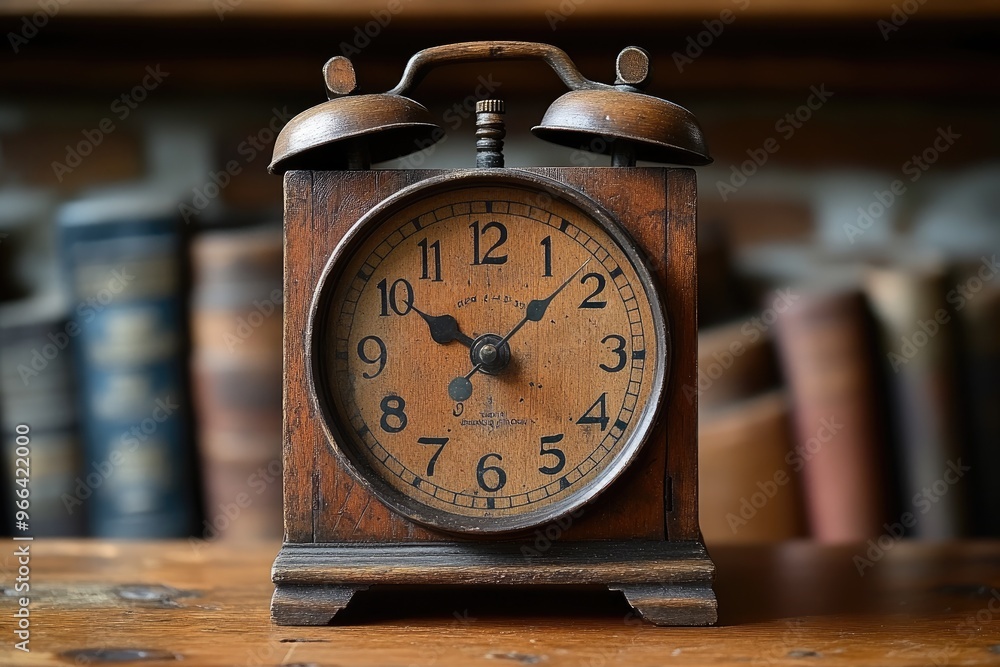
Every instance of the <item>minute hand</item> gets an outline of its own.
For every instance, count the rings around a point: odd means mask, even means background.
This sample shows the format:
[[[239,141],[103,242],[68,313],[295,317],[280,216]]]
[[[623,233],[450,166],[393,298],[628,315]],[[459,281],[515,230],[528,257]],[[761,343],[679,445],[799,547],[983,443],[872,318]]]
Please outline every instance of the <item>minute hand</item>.
[[[506,342],[529,321],[539,321],[543,318],[548,307],[551,302],[562,290],[566,288],[575,277],[586,267],[590,260],[589,258],[551,294],[547,298],[533,300],[527,305],[525,316],[495,346],[499,347]]]

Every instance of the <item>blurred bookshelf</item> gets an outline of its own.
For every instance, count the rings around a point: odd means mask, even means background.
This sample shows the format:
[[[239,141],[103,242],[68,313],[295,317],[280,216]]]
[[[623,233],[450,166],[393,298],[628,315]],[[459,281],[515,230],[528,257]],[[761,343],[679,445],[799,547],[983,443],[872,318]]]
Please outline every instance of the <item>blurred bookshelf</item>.
[[[280,536],[280,179],[266,174],[274,133],[289,117],[323,100],[320,66],[332,55],[350,55],[366,93],[392,88],[410,54],[436,44],[484,39],[542,41],[561,47],[591,79],[610,81],[616,52],[632,43],[650,50],[653,68],[648,91],[692,109],[704,128],[715,163],[699,170],[701,375],[691,394],[701,402],[702,524],[709,543],[813,537],[824,541],[875,539],[903,524],[905,534],[926,539],[1000,534],[1000,496],[991,481],[1000,468],[1000,290],[992,257],[1000,252],[1000,86],[1000,5],[994,2],[864,2],[578,0],[477,3],[460,1],[75,0],[63,4],[16,0],[0,4],[0,26],[9,44],[0,59],[0,414],[9,469],[13,427],[29,418],[47,453],[36,462],[53,534],[121,535],[99,526],[115,513],[101,508],[117,477],[140,525],[211,540]],[[431,73],[415,95],[445,127],[448,139],[420,158],[420,166],[450,168],[474,164],[472,124],[447,121],[485,75],[498,86],[508,105],[508,166],[607,163],[535,140],[528,131],[561,90],[557,78],[541,66],[499,63]],[[112,453],[94,448],[94,405],[124,402],[115,392],[138,403],[126,422],[103,422],[117,437],[169,394],[179,407],[159,449],[101,476]],[[103,339],[67,333],[92,329],[80,284],[99,293],[123,266],[143,298],[111,300],[93,319],[107,318]],[[67,228],[82,206],[107,233],[98,252],[76,251]],[[160,495],[127,490],[125,471],[167,484]],[[166,200],[167,231],[150,232],[153,200]],[[152,257],[171,269],[148,274],[127,270]],[[99,367],[91,362],[106,347],[130,352]]]

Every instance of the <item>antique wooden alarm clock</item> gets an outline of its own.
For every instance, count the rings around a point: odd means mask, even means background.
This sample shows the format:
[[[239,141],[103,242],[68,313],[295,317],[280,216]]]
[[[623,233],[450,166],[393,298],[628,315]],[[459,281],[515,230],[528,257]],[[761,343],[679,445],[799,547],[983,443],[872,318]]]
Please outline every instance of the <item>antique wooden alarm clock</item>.
[[[639,92],[648,75],[648,54],[634,46],[621,51],[614,85],[586,80],[561,50],[541,43],[476,42],[431,48],[414,55],[396,88],[382,94],[357,94],[354,70],[347,58],[335,57],[323,68],[330,100],[294,117],[277,138],[271,172],[284,174],[285,212],[284,431],[284,544],[273,566],[272,618],[279,624],[326,625],[355,593],[374,585],[597,585],[621,591],[642,616],[657,624],[702,625],[716,621],[712,563],[703,546],[697,521],[696,406],[680,389],[696,383],[696,187],[692,169],[635,166],[636,160],[695,166],[711,162],[700,129],[687,109]],[[476,168],[449,170],[372,170],[369,165],[408,154],[444,136],[425,108],[408,96],[430,67],[496,59],[540,60],[550,65],[570,90],[552,104],[533,133],[544,140],[611,155],[611,167],[503,168],[503,101],[485,98],[476,107]]]

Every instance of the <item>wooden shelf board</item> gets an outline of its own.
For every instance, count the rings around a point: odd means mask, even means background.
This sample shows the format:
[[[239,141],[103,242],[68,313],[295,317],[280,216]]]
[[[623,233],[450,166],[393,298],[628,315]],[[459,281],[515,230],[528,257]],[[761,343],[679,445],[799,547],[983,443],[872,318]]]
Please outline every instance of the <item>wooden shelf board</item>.
[[[571,15],[573,19],[596,20],[616,19],[645,20],[668,18],[712,18],[727,9],[756,18],[841,19],[888,18],[892,10],[890,3],[874,3],[869,0],[754,0],[746,4],[744,11],[736,0],[707,0],[695,3],[688,0],[506,0],[502,2],[471,2],[467,0],[439,0],[432,2],[416,0],[221,0],[75,0],[59,7],[59,14],[66,16],[103,16],[151,18],[168,16],[181,17],[218,16],[221,8],[224,16],[345,19],[350,20],[370,20],[373,12],[383,12],[391,5],[401,7],[397,12],[411,18],[457,21],[544,16],[546,11]],[[953,0],[949,2],[929,2],[920,5],[916,13],[922,18],[948,19],[993,18],[1000,16],[1000,4],[990,0]],[[16,16],[31,15],[40,10],[37,0],[9,0],[0,5],[0,15]]]

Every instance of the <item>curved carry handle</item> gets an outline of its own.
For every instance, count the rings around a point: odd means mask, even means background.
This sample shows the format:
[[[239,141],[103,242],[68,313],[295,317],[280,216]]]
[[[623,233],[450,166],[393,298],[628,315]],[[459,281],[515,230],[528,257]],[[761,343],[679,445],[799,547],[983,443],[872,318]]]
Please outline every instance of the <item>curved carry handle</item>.
[[[406,96],[432,69],[441,65],[496,60],[539,60],[548,64],[570,90],[615,90],[615,86],[592,81],[583,76],[565,52],[556,47],[541,43],[514,41],[481,41],[459,43],[428,48],[416,53],[408,62],[399,83],[386,94]]]
[[[691,112],[668,101],[640,92],[649,78],[649,53],[636,46],[625,47],[616,58],[614,84],[604,84],[586,79],[563,51],[547,44],[515,41],[482,41],[434,47],[418,52],[408,61],[398,85],[383,94],[358,94],[354,65],[345,56],[335,56],[324,65],[323,74],[329,101],[307,110],[292,119],[278,135],[270,170],[280,174],[292,169],[324,170],[349,168],[366,163],[362,158],[366,152],[370,161],[383,162],[439,140],[441,131],[425,107],[407,97],[432,68],[442,65],[500,60],[538,60],[547,63],[569,90],[550,106],[539,125],[531,129],[536,136],[559,145],[612,155],[613,166],[631,166],[637,160],[697,166],[712,162],[700,128]]]

